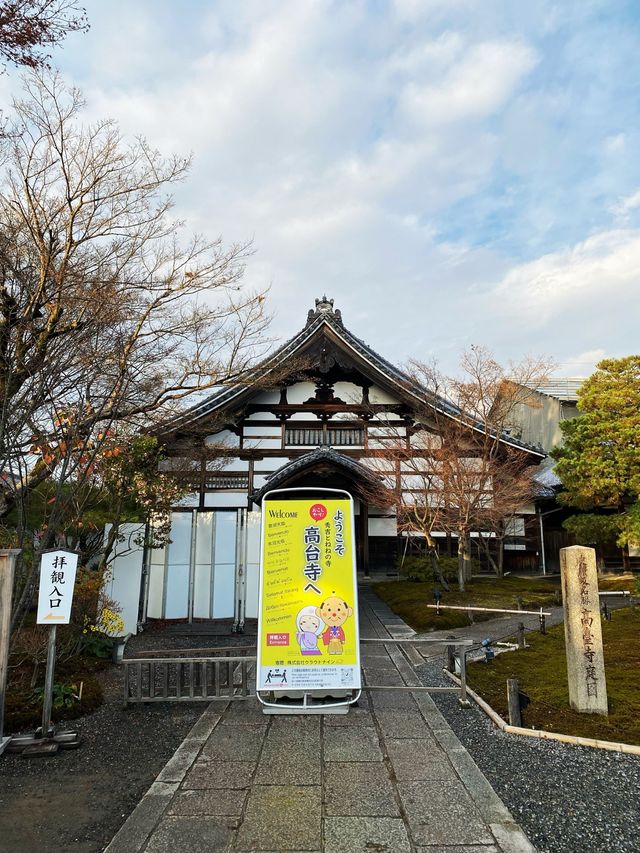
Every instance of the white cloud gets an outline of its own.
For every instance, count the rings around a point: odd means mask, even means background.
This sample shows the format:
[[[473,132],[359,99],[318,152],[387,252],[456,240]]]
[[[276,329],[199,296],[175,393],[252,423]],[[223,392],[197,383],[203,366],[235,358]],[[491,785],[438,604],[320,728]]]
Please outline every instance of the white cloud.
[[[622,219],[627,219],[630,213],[640,207],[640,189],[620,200],[613,208],[614,214]]]
[[[629,311],[637,311],[640,306],[640,230],[607,230],[594,235],[572,247],[544,255],[534,261],[514,267],[491,293],[491,297],[499,300],[504,312],[512,315],[525,314],[532,326],[539,327],[566,313],[582,314],[588,305],[595,322],[601,323],[604,316],[611,311],[617,312],[624,303]]]
[[[439,80],[422,84],[410,82],[403,97],[403,108],[411,118],[428,126],[481,118],[494,114],[512,94],[524,76],[534,67],[536,60],[534,51],[527,44],[508,41],[491,41],[472,46],[465,46],[455,62]]]
[[[631,155],[640,136],[634,100],[625,113],[614,61],[623,48],[597,30],[580,29],[593,8],[547,0],[525,5],[503,0],[397,0],[392,4],[338,3],[327,0],[239,0],[226,4],[177,4],[162,0],[87,1],[91,33],[71,37],[54,59],[85,89],[92,117],[114,116],[129,135],[144,133],[161,151],[194,154],[193,176],[177,192],[177,214],[192,228],[230,241],[254,238],[256,251],[247,268],[247,282],[255,286],[270,285],[276,332],[287,336],[302,325],[316,295],[333,295],[349,326],[394,361],[438,355],[447,367],[456,362],[456,351],[472,342],[487,343],[503,358],[519,358],[524,351],[549,352],[570,363],[596,352],[628,351],[637,338],[640,233],[631,228],[633,210],[640,205],[640,171]],[[603,63],[593,70],[595,47]]]
[[[582,352],[564,359],[558,366],[557,371],[554,371],[554,376],[576,377],[576,378],[589,376],[595,369],[598,362],[608,356],[604,348],[598,348]]]

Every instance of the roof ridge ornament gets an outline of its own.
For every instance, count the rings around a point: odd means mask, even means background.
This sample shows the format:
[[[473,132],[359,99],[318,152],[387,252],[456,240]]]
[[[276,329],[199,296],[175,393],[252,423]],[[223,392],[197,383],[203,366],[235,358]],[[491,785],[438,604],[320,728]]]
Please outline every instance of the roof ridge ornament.
[[[342,321],[341,312],[338,308],[334,310],[334,299],[328,299],[325,293],[321,299],[315,298],[315,310],[310,308],[307,318],[307,327],[319,318],[330,319],[334,322],[342,326]]]

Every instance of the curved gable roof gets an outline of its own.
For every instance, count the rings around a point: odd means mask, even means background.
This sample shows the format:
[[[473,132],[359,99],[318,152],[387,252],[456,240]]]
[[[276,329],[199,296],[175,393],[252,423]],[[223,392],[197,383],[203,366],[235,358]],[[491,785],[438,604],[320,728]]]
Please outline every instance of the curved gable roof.
[[[373,487],[378,488],[381,482],[379,477],[362,464],[328,446],[319,446],[312,451],[285,464],[271,475],[265,484],[251,496],[251,500],[256,503],[260,503],[266,493],[281,486],[290,481],[292,477],[296,477],[320,464],[329,464],[342,471],[354,480],[361,481]]]
[[[394,391],[410,405],[428,405],[449,417],[456,419],[464,418],[464,412],[455,405],[418,384],[405,373],[385,359],[345,327],[339,309],[334,310],[334,299],[329,300],[325,297],[315,300],[315,310],[309,310],[305,327],[292,338],[264,359],[251,373],[244,384],[220,390],[166,425],[161,434],[165,435],[188,428],[216,413],[241,404],[254,393],[258,384],[280,369],[284,360],[304,355],[323,334],[331,339],[339,348],[348,353],[371,379],[393,387]],[[542,459],[547,455],[541,447],[534,447],[505,434],[499,439],[507,445],[519,448]],[[470,426],[478,431],[484,428],[483,424],[477,423]]]

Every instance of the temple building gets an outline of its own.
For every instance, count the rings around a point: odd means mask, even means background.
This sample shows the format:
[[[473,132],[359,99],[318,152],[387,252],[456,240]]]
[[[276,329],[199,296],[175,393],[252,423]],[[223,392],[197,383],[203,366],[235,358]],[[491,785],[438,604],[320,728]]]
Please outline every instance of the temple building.
[[[168,453],[167,467],[187,482],[191,492],[172,513],[171,544],[148,551],[136,572],[128,556],[127,598],[139,593],[138,619],[226,620],[240,630],[247,619],[257,618],[261,499],[268,490],[278,488],[323,487],[346,489],[355,498],[357,565],[359,574],[394,571],[397,557],[406,546],[406,537],[399,536],[394,510],[376,506],[375,495],[382,481],[388,486],[411,490],[411,477],[397,460],[381,471],[386,449],[400,440],[410,452],[417,432],[432,430],[437,441],[436,417],[431,425],[425,415],[431,408],[438,416],[455,418],[461,413],[448,402],[428,392],[348,330],[334,302],[323,297],[308,314],[305,327],[258,366],[247,384],[222,390],[183,414],[159,435]],[[524,507],[512,548],[537,555],[535,507]],[[537,465],[546,454],[506,434],[500,440],[526,454],[528,464]],[[113,596],[122,600],[119,563],[115,559]]]

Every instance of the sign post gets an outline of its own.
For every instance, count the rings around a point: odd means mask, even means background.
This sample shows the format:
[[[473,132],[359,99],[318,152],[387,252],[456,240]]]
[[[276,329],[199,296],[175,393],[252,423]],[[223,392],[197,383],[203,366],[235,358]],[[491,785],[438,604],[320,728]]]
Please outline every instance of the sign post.
[[[13,588],[13,581],[16,557],[20,554],[20,549],[0,549],[0,755],[4,751],[11,739],[4,736],[4,718],[5,700],[8,666],[11,614],[11,607]]]
[[[48,642],[42,720],[42,725],[34,734],[13,736],[9,747],[9,751],[22,752],[22,756],[42,756],[55,754],[59,748],[71,749],[79,747],[79,737],[76,731],[55,731],[51,721],[55,663],[56,632],[58,624],[68,624],[70,619],[78,557],[77,553],[64,550],[53,550],[42,553],[40,561],[40,574],[37,619],[37,623],[50,626]]]
[[[608,716],[608,706],[601,623],[599,608],[598,582],[595,549],[579,546],[570,546],[560,550],[560,557],[569,697],[570,707],[582,713],[592,713]]]
[[[41,735],[46,738],[52,734],[51,716],[55,665],[56,628],[58,624],[69,624],[78,558],[77,553],[61,550],[44,552],[41,557],[37,623],[51,626],[48,641]]]
[[[340,489],[274,489],[265,495],[262,506],[261,553],[259,602],[257,674],[257,694],[265,713],[347,713],[350,704],[357,700],[361,686],[360,671],[353,500],[350,494]],[[267,692],[275,694],[276,702],[269,702],[260,695]]]

